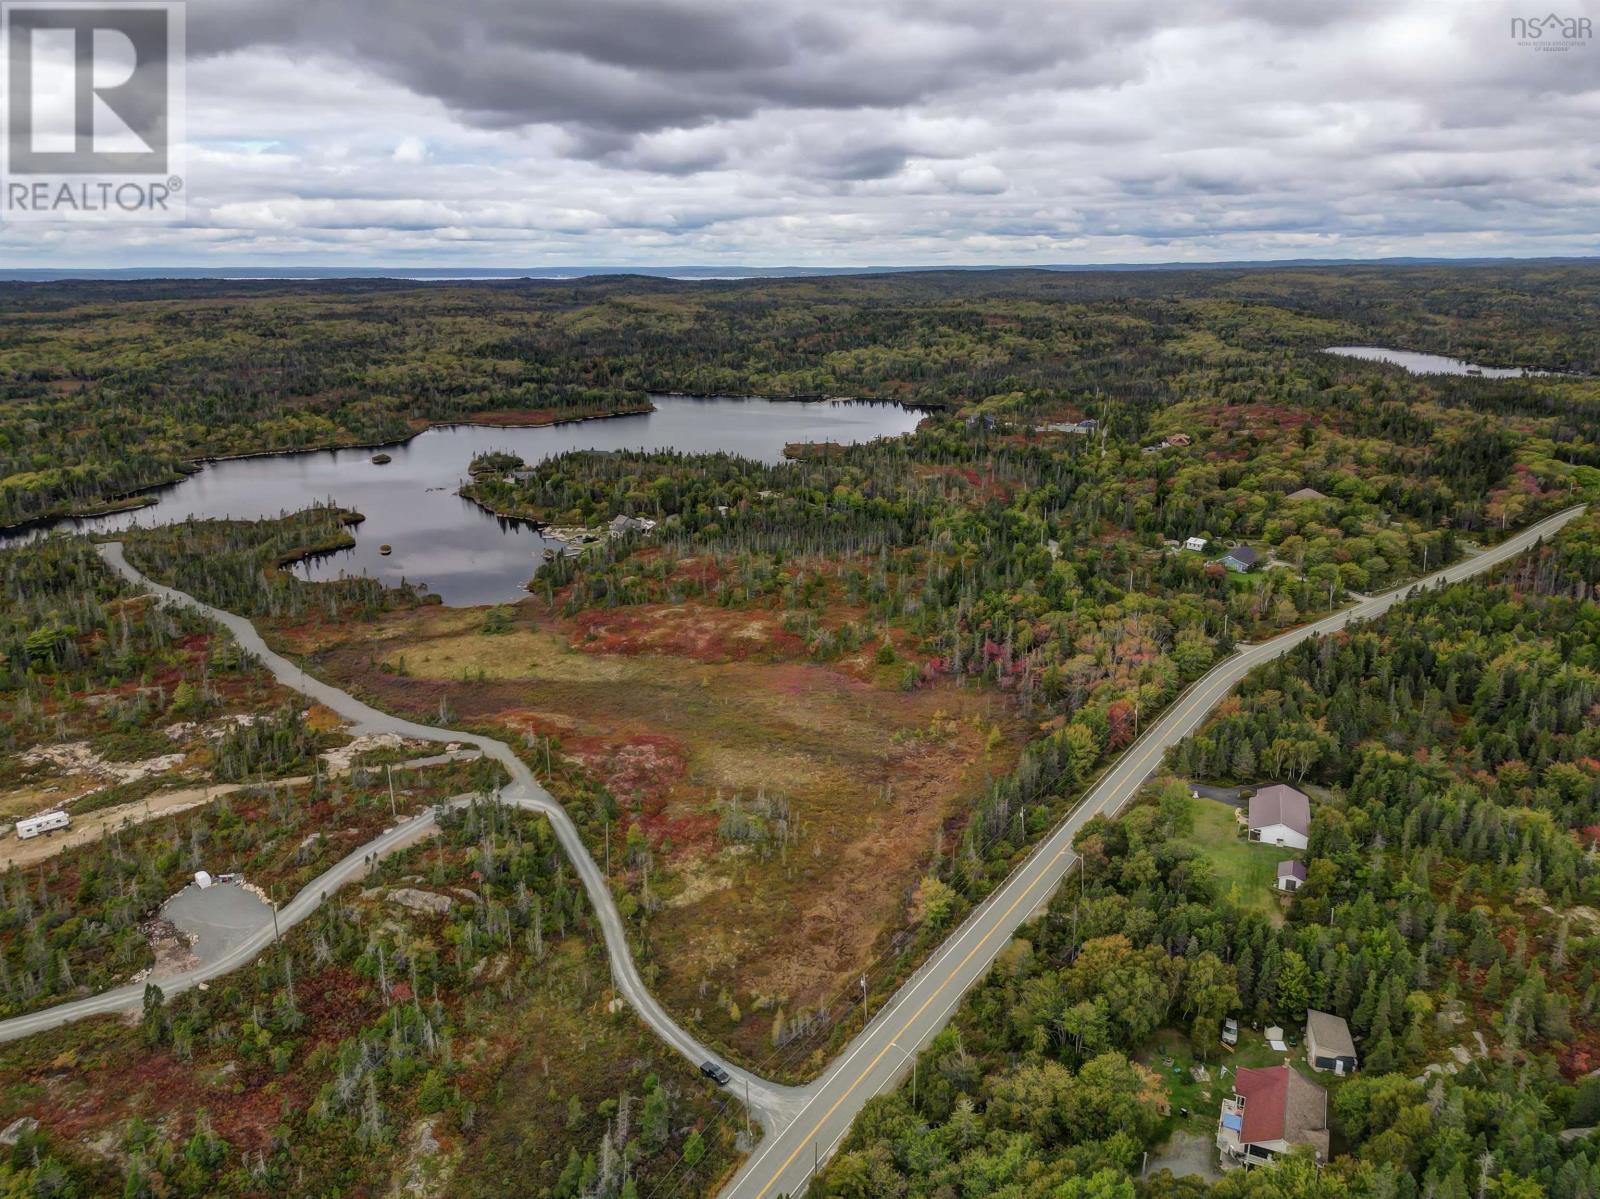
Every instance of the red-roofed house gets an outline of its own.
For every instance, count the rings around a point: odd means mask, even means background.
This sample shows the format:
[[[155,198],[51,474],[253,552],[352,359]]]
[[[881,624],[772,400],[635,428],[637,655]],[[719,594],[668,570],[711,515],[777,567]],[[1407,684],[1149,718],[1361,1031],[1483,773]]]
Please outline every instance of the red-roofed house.
[[[1224,1166],[1268,1164],[1300,1145],[1311,1145],[1320,1162],[1328,1158],[1327,1091],[1286,1065],[1267,1068],[1240,1068],[1234,1075],[1235,1096],[1223,1103],[1218,1127],[1217,1142]]]

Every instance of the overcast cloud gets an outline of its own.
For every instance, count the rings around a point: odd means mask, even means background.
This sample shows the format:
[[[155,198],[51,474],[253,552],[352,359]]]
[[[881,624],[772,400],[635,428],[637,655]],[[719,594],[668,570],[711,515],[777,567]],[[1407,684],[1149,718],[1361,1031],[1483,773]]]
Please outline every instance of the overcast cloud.
[[[0,231],[4,265],[796,265],[1194,261],[1247,258],[1591,254],[1600,249],[1600,41],[1559,54],[1522,47],[1509,34],[1514,9],[1494,2],[1214,0],[501,0],[189,0],[187,225],[173,228],[14,226]],[[1600,16],[1562,0],[1563,14]]]

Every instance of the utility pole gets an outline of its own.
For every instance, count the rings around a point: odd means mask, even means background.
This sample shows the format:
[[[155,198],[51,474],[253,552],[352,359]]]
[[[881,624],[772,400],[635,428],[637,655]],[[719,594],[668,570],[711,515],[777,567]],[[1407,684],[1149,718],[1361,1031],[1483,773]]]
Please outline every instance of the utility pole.
[[[863,1016],[863,1023],[864,1029],[868,1021],[868,985],[866,976],[862,975],[860,981],[862,992]]]
[[[398,819],[392,775],[392,763],[386,765],[386,772],[391,810],[392,818]]]
[[[274,885],[270,893],[270,906],[272,913],[274,929],[274,937],[275,943],[281,943],[281,936],[278,921],[278,905],[276,899],[276,885]]]
[[[609,821],[604,825],[605,845],[604,855],[605,867],[605,873],[608,880],[610,875],[609,862]]]
[[[745,1132],[747,1139],[750,1134],[750,1085],[748,1075],[745,1079],[745,1109],[744,1113],[745,1125]]]

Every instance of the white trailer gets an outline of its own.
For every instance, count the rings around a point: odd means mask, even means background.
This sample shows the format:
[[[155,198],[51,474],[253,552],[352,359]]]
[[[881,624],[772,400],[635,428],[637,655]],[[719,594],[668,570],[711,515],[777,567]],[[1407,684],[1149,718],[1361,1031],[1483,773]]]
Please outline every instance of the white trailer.
[[[66,812],[59,810],[51,810],[32,817],[21,819],[16,822],[16,831],[19,839],[29,839],[40,834],[68,827],[70,819]]]

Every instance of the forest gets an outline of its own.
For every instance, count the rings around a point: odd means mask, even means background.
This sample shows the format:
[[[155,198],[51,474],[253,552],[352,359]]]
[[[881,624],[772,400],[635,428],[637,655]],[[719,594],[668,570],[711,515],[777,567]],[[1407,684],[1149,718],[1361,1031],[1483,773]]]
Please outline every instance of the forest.
[[[383,861],[359,892],[346,891],[227,983],[164,1002],[158,984],[148,984],[142,1020],[93,1020],[0,1048],[0,1123],[25,1113],[35,1119],[0,1158],[0,1192],[10,1195],[163,1197],[310,1195],[382,1196],[399,1186],[465,1196],[501,1196],[506,1178],[522,1178],[525,1193],[569,1199],[600,1194],[634,1198],[668,1175],[715,1181],[730,1164],[734,1136],[701,1080],[626,1010],[607,1016],[608,975],[583,891],[543,818],[484,802],[441,816],[442,838]],[[587,1050],[574,1057],[572,1037]]]
[[[181,478],[207,457],[398,441],[435,422],[530,423],[647,409],[651,392],[858,396],[953,409],[997,397],[1033,409],[1053,410],[1068,396],[1111,413],[1137,438],[1153,408],[1183,398],[1190,369],[1209,360],[1231,370],[1242,354],[1273,356],[1359,341],[1472,356],[1482,361],[1592,374],[1600,368],[1592,267],[1516,266],[1072,273],[1016,271],[688,283],[625,277],[447,287],[382,281],[313,283],[186,282],[13,284],[0,300],[0,526],[95,511]],[[1480,381],[1452,385],[1456,394],[1492,403],[1508,389]],[[1559,401],[1534,387],[1546,409]]]
[[[276,777],[308,769],[315,754],[344,740],[330,727],[308,728],[286,691],[224,635],[189,612],[161,608],[125,585],[82,538],[54,537],[0,550],[0,738],[0,818],[8,822],[40,808],[72,802],[78,812],[129,804],[165,783]]]
[[[476,763],[400,772],[393,804],[382,771],[364,768],[343,779],[317,777],[308,784],[254,787],[223,795],[191,813],[112,834],[106,841],[68,850],[35,869],[11,871],[0,877],[0,1018],[103,991],[126,982],[155,963],[149,920],[163,902],[182,889],[198,871],[242,874],[251,885],[282,902],[339,859],[389,826],[398,813],[407,813],[492,784],[494,776]]]
[[[1349,598],[1408,582],[1600,488],[1596,273],[1588,267],[1342,269],[1054,274],[1040,271],[686,284],[623,278],[429,287],[384,282],[51,284],[0,288],[0,524],[138,502],[209,456],[391,442],[451,420],[520,424],[643,410],[654,392],[856,396],[916,404],[926,416],[914,435],[865,445],[797,444],[774,466],[722,454],[580,452],[524,465],[505,454],[462,463],[463,494],[490,511],[598,535],[535,573],[527,601],[482,611],[361,579],[309,584],[282,567],[360,536],[361,515],[332,501],[272,521],[187,521],[122,534],[129,560],[153,577],[255,620],[274,645],[346,689],[415,718],[505,737],[549,781],[616,888],[627,931],[653,989],[716,1048],[777,1076],[809,1077],[855,1027],[858,976],[882,994],[976,904],[1171,699],[1239,644],[1327,613]],[[1019,936],[902,1090],[873,1102],[825,1176],[824,1194],[1233,1199],[1236,1191],[1379,1199],[1594,1199],[1600,525],[1591,515],[1490,581],[1434,591],[1257,672],[1170,756],[1164,779],[1119,820],[1086,828],[1081,882]],[[384,1194],[391,1179],[474,1196],[519,1177],[528,1194],[609,1199],[669,1187],[704,1192],[733,1164],[737,1121],[622,1008],[577,885],[542,821],[482,805],[208,992],[0,1048],[0,1126],[24,1114],[42,1121],[0,1156],[0,1193]],[[10,1011],[98,988],[143,968],[151,951],[138,925],[196,863],[220,857],[288,888],[326,864],[344,842],[306,843],[318,823],[366,834],[385,826],[388,793],[359,765],[345,780],[314,776],[346,735],[300,706],[215,628],[157,607],[115,578],[85,539],[58,534],[0,549],[0,817],[72,798],[76,812],[135,804],[158,783],[114,781],[125,766],[177,756],[172,777],[241,789],[209,805],[0,877],[0,1002]],[[1364,1071],[1334,1088],[1335,1157],[1216,1181],[1140,1172],[1145,1151],[1204,1123],[1163,1057],[1216,1045],[1219,1021],[1302,1023],[1308,1007],[1344,1015],[1359,1039]],[[1306,884],[1290,902],[1248,895],[1187,783],[1284,779],[1315,796]],[[861,869],[852,854],[875,820],[918,821],[873,860],[871,923],[829,942],[829,965],[816,979],[765,974],[820,893],[859,924],[868,908],[827,871]],[[1572,373],[1510,380],[1414,375],[1321,349],[1359,342]],[[696,720],[729,737],[737,787],[693,777]],[[89,784],[52,760],[68,746],[113,772]],[[471,774],[418,781],[407,804],[430,803]],[[879,785],[877,769],[927,771],[925,791]],[[1219,560],[1246,545],[1260,564],[1246,573]]]
[[[1019,938],[919,1063],[917,1084],[871,1102],[821,1188],[830,1196],[1290,1196],[1591,1196],[1600,1182],[1600,1077],[1600,930],[1595,850],[1600,831],[1600,602],[1600,520],[1587,515],[1492,579],[1429,590],[1372,624],[1310,643],[1253,672],[1211,721],[1169,755],[1170,776],[1117,822],[1096,818],[1078,837],[1083,872]],[[1361,1050],[1361,1073],[1331,1084],[1335,1155],[1320,1171],[1305,1150],[1273,1168],[1229,1173],[1216,1182],[1140,1168],[1144,1154],[1181,1126],[1149,1046],[1186,1037],[1198,1058],[1223,1059],[1217,1033],[1223,1016],[1293,1027],[1311,1007],[1347,1018]],[[1291,766],[1315,793],[1306,881],[1277,922],[1222,884],[1219,862],[1193,839],[1196,806],[1182,778],[1283,777]]]
[[[693,292],[619,282],[558,289],[566,321],[601,304],[616,322],[586,327],[586,338],[609,339],[629,321],[660,322],[674,334],[630,343],[671,360],[714,305],[855,290],[877,320],[897,304],[917,308],[916,339],[947,316],[967,331],[942,358],[914,339],[918,360],[971,367],[970,346],[998,342],[1011,354],[1035,337],[1052,349],[999,377],[917,374],[916,388],[882,388],[883,377],[744,381],[744,389],[900,395],[935,408],[914,436],[862,446],[791,446],[791,460],[773,467],[725,455],[580,452],[529,465],[492,453],[469,463],[464,494],[493,511],[552,525],[604,528],[618,514],[656,521],[651,532],[611,537],[541,568],[532,585],[536,607],[484,618],[500,629],[553,631],[576,647],[612,644],[616,629],[680,612],[767,614],[779,625],[755,653],[763,661],[816,663],[907,692],[953,683],[994,690],[1038,729],[1025,755],[947,828],[956,850],[916,864],[896,920],[882,928],[872,952],[910,962],[938,935],[917,892],[919,875],[951,890],[942,919],[959,920],[1113,754],[1232,646],[1324,613],[1348,597],[1397,585],[1576,500],[1596,481],[1588,379],[1427,377],[1317,353],[1322,343],[1373,335],[1344,275],[1332,272],[1321,289],[1341,299],[1337,318],[1303,312],[1317,289],[1257,275],[1183,282],[1164,300],[1143,291],[1148,282],[1052,279],[804,281]],[[220,606],[266,619],[284,643],[307,648],[313,670],[339,664],[347,683],[422,720],[455,712],[522,721],[512,687],[412,682],[403,655],[374,677],[358,662],[363,638],[385,636],[426,597],[385,592],[362,580],[311,587],[273,565],[345,541],[356,514],[316,508],[273,523],[198,522],[130,533],[127,551],[136,566]],[[738,847],[738,835],[697,846],[678,828],[613,795],[578,820],[596,855],[639,834],[647,848],[616,859],[615,881],[634,899],[640,944],[670,971],[685,947],[653,937],[661,894],[693,877],[698,859]],[[772,991],[727,965],[692,982],[726,997],[701,1030],[738,1055],[761,1060],[776,1006],[792,1053],[795,1029],[809,1030],[812,1070],[847,1031],[827,989]],[[1542,314],[1556,275],[1462,273],[1464,288],[1492,278]],[[393,287],[313,293],[320,303],[400,303]],[[839,355],[775,338],[767,353],[839,367]],[[1240,543],[1255,548],[1264,564],[1249,575],[1226,571],[1216,559]],[[1376,282],[1387,312],[1418,314],[1415,291]],[[738,383],[655,376],[640,387],[716,391]],[[537,732],[546,753],[566,735],[546,725]],[[627,347],[606,343],[607,364],[629,363]],[[482,670],[483,654],[469,651],[460,670]],[[959,399],[937,391],[963,377]],[[1093,433],[1062,427],[1088,416]],[[860,321],[829,336],[861,336]],[[1558,322],[1578,347],[1584,331]],[[1253,300],[1218,299],[1250,287]],[[993,310],[975,327],[973,305]]]

